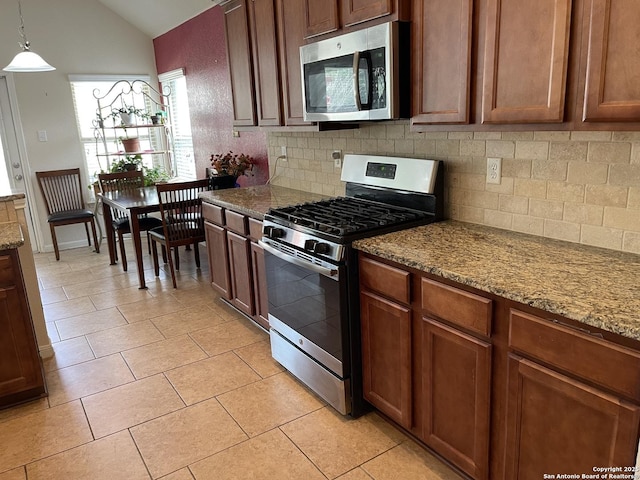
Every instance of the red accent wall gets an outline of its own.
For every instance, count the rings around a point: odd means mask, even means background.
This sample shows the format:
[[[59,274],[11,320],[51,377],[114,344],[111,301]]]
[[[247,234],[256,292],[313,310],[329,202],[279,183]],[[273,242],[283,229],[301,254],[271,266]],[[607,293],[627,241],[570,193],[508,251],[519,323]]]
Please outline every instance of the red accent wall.
[[[262,132],[240,132],[240,137],[233,137],[232,130],[233,113],[224,28],[223,12],[221,7],[213,7],[208,10],[161,36],[153,40],[158,75],[179,68],[184,68],[186,74],[196,167],[199,178],[204,176],[205,168],[210,165],[210,156],[214,153],[223,153],[229,151],[250,154],[256,161],[253,176],[240,178],[239,183],[244,186],[264,184],[268,177],[267,145],[266,134]]]

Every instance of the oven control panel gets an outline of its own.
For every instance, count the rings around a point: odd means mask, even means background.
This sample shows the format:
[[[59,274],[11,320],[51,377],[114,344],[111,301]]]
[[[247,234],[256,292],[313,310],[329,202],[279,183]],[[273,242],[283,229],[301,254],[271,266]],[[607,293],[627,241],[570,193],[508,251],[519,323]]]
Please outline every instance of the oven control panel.
[[[389,179],[394,180],[396,175],[397,164],[385,163],[368,162],[366,170],[366,176],[369,177]]]
[[[339,262],[344,260],[344,246],[325,241],[310,234],[293,229],[270,221],[265,219],[263,223],[263,241],[274,246],[274,243],[291,246],[308,254],[320,258],[324,258]]]

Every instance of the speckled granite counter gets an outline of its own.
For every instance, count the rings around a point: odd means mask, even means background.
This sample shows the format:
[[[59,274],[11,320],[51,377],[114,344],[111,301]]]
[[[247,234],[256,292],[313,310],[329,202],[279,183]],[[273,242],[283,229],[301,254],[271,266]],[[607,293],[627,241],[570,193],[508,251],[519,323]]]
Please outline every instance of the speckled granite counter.
[[[20,226],[18,222],[7,222],[5,223],[0,223],[0,250],[6,250],[18,248],[24,245],[24,237]]]
[[[447,221],[354,242],[357,249],[521,303],[569,318],[640,341],[640,256],[564,242],[466,223]]]
[[[269,209],[281,207],[319,200],[327,197],[322,195],[276,186],[266,185],[250,187],[226,189],[203,192],[200,196],[203,201],[234,210],[244,214],[258,219],[262,219]]]

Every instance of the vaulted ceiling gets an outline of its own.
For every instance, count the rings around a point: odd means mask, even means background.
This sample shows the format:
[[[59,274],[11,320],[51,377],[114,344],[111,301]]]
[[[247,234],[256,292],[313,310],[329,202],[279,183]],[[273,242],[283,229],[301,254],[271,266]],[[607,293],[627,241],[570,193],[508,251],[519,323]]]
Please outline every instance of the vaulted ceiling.
[[[143,32],[153,38],[163,34],[215,5],[219,4],[223,0],[98,0],[103,4]]]

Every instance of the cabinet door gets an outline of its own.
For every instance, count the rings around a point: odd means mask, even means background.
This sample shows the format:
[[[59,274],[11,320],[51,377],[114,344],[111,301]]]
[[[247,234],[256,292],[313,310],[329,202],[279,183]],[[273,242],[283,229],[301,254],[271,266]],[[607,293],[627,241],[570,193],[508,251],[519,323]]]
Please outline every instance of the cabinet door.
[[[361,292],[360,298],[361,304],[362,353],[363,373],[363,388],[364,398],[377,408],[403,427],[410,428],[412,423],[411,354],[411,314],[409,308],[396,304],[368,292]]]
[[[422,378],[424,405],[423,439],[429,446],[476,479],[487,479],[488,474],[491,364],[491,345],[464,333],[428,318],[423,318],[422,329]]]
[[[280,80],[279,75],[274,0],[252,0],[248,2],[252,46],[258,126],[281,126],[281,113]]]
[[[233,0],[225,5],[225,26],[227,50],[233,107],[233,126],[253,126],[257,124],[256,114],[254,84],[252,68],[251,51],[247,10],[245,0]]]
[[[251,257],[252,271],[255,305],[255,313],[254,317],[255,321],[265,328],[269,330],[268,311],[268,303],[265,266],[264,251],[256,242],[251,242]]]
[[[508,362],[506,462],[504,480],[539,480],[547,473],[555,472],[585,474],[593,474],[593,466],[631,466],[635,464],[640,416],[640,407],[626,403],[613,396],[569,378],[528,360],[510,355]]]
[[[638,27],[640,19],[640,2],[633,0],[592,0],[585,11],[589,18],[587,76],[583,117],[583,121],[640,121],[640,62],[637,61],[638,53],[637,47],[640,43],[640,31]]]
[[[304,0],[305,16],[305,38],[309,38],[338,30],[339,26],[338,7],[338,0]]]
[[[16,287],[0,288],[0,405],[13,403],[18,400],[20,393],[39,387],[44,391],[44,384],[41,371],[40,359],[36,347],[36,341],[28,311]]]
[[[303,117],[302,81],[299,47],[305,44],[305,5],[299,0],[277,0],[277,23],[279,48],[280,73],[282,81],[282,96],[284,125],[310,125],[312,122],[304,122]]]
[[[231,302],[240,310],[250,316],[253,316],[254,310],[252,274],[250,259],[250,240],[244,237],[228,231],[227,236],[228,251],[230,278]]]
[[[413,113],[412,124],[455,123],[469,123],[470,78],[473,0],[435,0],[427,2],[420,0],[414,0],[412,8],[413,56]]]
[[[393,0],[341,0],[342,10],[342,26],[349,26],[393,13]]]
[[[484,63],[482,123],[528,123],[563,122],[564,116],[571,8],[571,0],[539,0],[532,3],[514,0],[488,0],[487,35]]]
[[[226,232],[223,228],[205,221],[205,232],[210,274],[212,286],[218,291],[227,299],[231,299],[228,252],[227,245]]]

